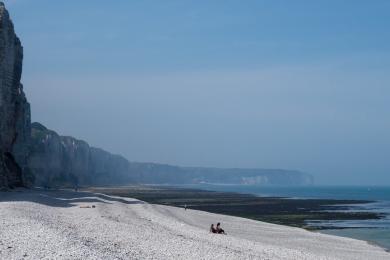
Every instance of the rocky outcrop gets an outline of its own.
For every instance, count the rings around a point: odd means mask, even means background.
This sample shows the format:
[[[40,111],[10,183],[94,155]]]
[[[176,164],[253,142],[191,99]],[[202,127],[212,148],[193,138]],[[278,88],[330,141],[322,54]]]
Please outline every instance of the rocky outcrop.
[[[23,49],[19,39],[15,34],[13,24],[3,3],[0,2],[0,188],[8,188],[23,185],[23,178],[22,171],[26,168],[28,150],[28,146],[30,135],[30,107],[23,91],[23,87],[20,82],[22,70]]]
[[[149,184],[180,184],[203,183],[248,184],[273,185],[308,185],[313,183],[312,176],[298,171],[257,169],[224,169],[218,168],[184,167],[152,163],[130,162],[119,155],[115,155],[98,148],[90,147],[86,142],[70,137],[61,136],[38,123],[32,123],[31,151],[28,161],[28,166],[36,177],[36,185],[53,187],[83,185],[101,185],[138,183]]]

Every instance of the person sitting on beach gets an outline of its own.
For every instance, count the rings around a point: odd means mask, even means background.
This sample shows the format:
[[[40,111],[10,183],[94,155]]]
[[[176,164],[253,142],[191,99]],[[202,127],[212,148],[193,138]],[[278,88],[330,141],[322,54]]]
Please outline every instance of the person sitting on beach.
[[[214,226],[214,224],[211,224],[210,231],[212,233],[217,233],[217,230]]]
[[[224,230],[220,227],[220,223],[217,223],[216,230],[218,234],[226,234]]]

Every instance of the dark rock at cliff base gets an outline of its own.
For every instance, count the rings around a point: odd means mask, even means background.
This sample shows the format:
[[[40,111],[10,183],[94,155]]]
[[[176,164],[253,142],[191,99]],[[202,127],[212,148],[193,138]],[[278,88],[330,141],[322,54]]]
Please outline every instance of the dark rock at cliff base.
[[[19,39],[15,34],[13,24],[3,3],[0,3],[0,189],[10,188],[23,185],[23,169],[26,167],[28,150],[28,146],[30,135],[30,106],[26,99],[22,85],[20,82],[22,70],[23,49]]]

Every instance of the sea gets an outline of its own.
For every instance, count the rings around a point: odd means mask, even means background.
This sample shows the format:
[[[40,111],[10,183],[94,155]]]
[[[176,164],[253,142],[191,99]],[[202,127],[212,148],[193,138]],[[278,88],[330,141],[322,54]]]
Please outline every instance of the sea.
[[[329,221],[308,221],[307,224],[313,226],[319,225],[329,227],[329,229],[318,231],[318,232],[364,240],[390,250],[390,186],[297,186],[293,187],[289,186],[270,186],[248,185],[203,184],[184,185],[185,187],[190,188],[214,191],[233,192],[251,194],[259,196],[274,197],[283,197],[299,199],[332,199],[373,201],[369,203],[350,205],[348,211],[371,212],[375,212],[382,213],[385,217],[378,220],[349,220],[339,221],[335,220]]]

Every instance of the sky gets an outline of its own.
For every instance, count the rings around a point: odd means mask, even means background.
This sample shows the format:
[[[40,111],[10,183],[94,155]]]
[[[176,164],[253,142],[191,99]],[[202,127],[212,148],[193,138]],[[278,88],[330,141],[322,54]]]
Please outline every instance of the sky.
[[[61,134],[73,136],[116,154],[121,154],[131,161],[155,162],[189,166],[293,169],[311,173],[319,184],[358,185],[390,185],[390,2],[386,0],[365,1],[353,0],[284,1],[176,0],[159,1],[137,0],[82,0],[55,1],[51,0],[4,0],[14,22],[16,31],[24,47],[23,85],[32,109],[32,120],[40,122]]]

